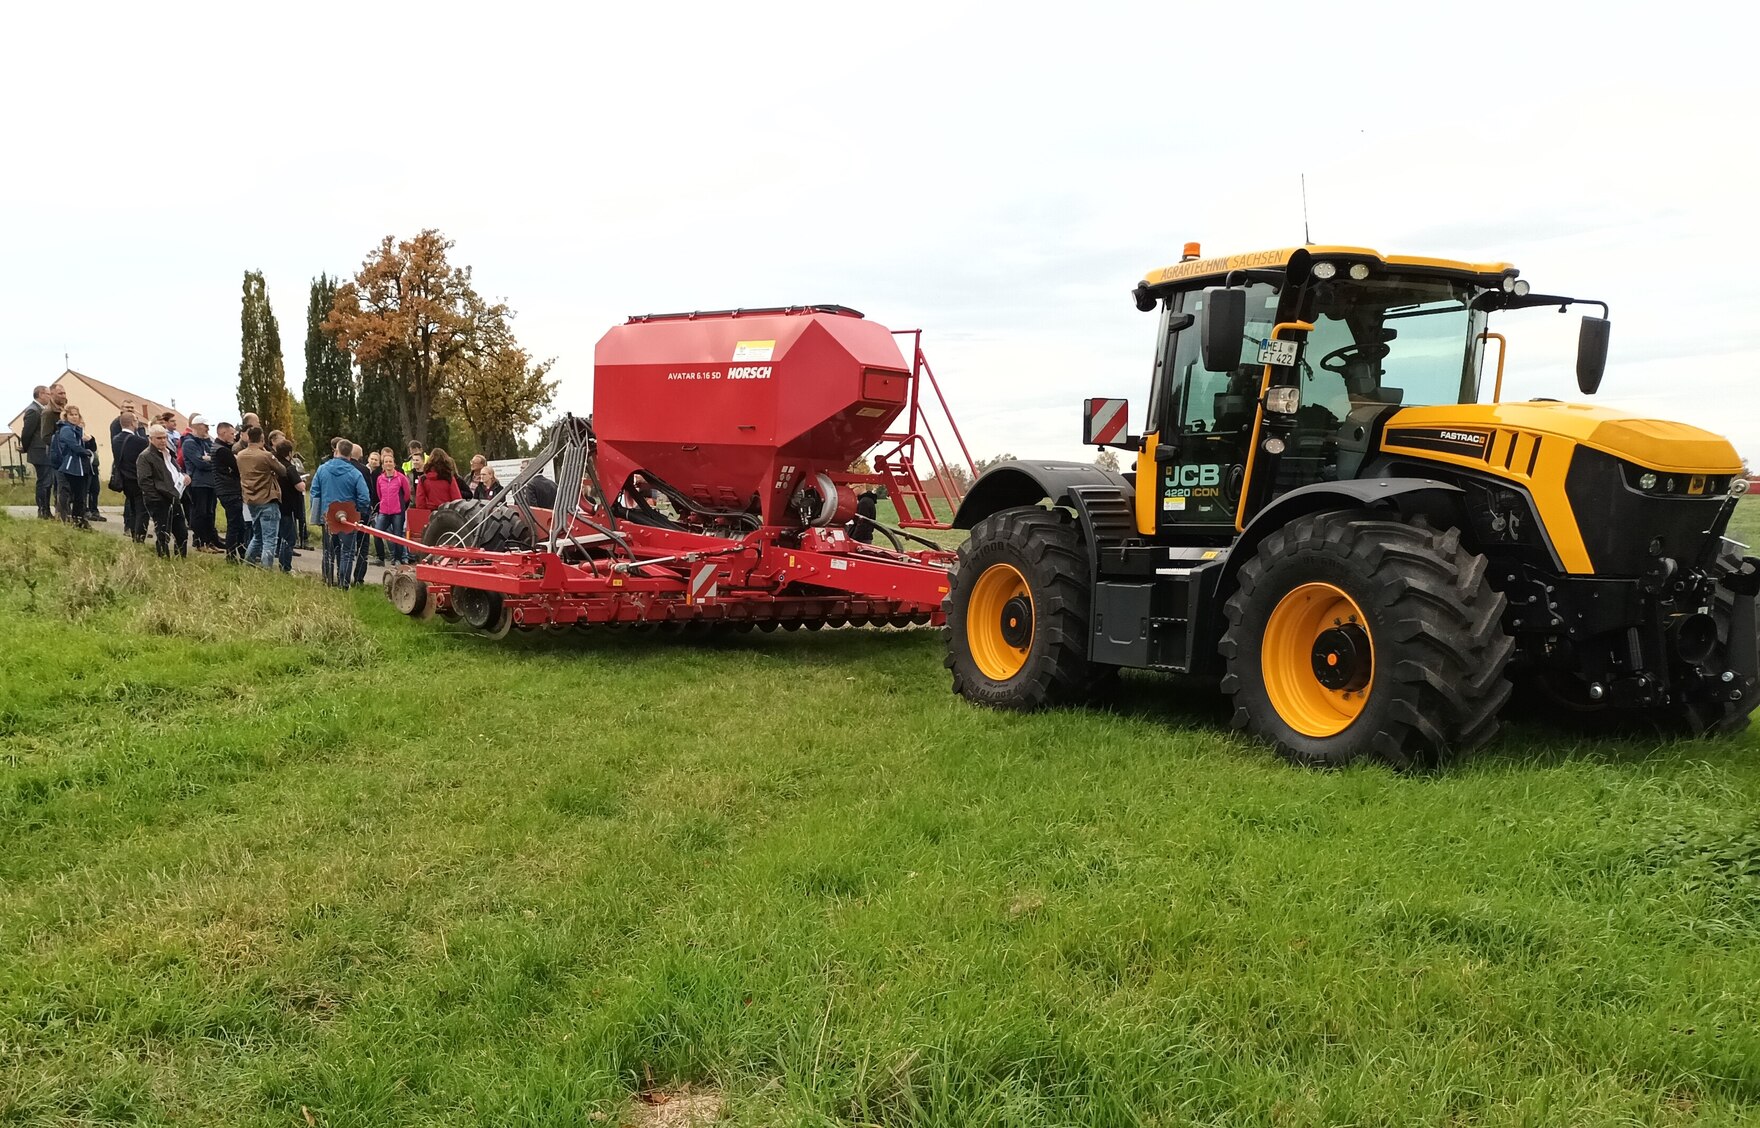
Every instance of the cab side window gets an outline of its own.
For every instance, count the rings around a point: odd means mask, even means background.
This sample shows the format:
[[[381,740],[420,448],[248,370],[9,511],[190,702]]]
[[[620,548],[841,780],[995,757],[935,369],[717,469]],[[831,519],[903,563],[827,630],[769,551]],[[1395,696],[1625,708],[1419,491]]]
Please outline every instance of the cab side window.
[[[1184,293],[1182,310],[1192,315],[1195,323],[1177,336],[1171,362],[1170,383],[1175,394],[1175,414],[1188,434],[1234,434],[1252,425],[1263,369],[1255,361],[1256,349],[1243,341],[1242,365],[1227,372],[1214,372],[1204,369],[1200,352],[1201,335],[1196,320],[1201,318],[1205,296],[1202,290]],[[1275,323],[1277,295],[1270,285],[1258,284],[1248,287],[1248,323],[1245,335],[1255,341],[1268,337]]]

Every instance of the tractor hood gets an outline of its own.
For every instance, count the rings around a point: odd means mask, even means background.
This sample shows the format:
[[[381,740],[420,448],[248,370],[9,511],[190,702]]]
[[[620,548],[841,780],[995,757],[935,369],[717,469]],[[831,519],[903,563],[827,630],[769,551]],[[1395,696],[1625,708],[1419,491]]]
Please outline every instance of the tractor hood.
[[[1489,403],[1402,408],[1387,421],[1388,428],[1462,429],[1482,433],[1488,445],[1492,429],[1500,429],[1556,436],[1659,471],[1696,474],[1736,474],[1742,471],[1742,461],[1728,440],[1714,433],[1682,423],[1639,416],[1605,407],[1555,401]]]

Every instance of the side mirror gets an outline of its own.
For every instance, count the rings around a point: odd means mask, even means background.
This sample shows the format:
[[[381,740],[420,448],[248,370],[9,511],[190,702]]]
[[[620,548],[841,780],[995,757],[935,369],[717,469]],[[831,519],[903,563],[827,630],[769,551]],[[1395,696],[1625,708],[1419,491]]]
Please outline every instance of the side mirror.
[[[1610,333],[1610,320],[1585,315],[1581,322],[1576,370],[1579,389],[1585,395],[1592,395],[1598,390],[1605,373]]]
[[[1231,372],[1240,365],[1246,322],[1246,292],[1241,289],[1213,289],[1206,292],[1200,325],[1201,349],[1204,368],[1211,372]]]
[[[1083,416],[1084,426],[1083,445],[1102,446],[1125,442],[1128,429],[1129,408],[1127,399],[1091,398],[1085,400]]]

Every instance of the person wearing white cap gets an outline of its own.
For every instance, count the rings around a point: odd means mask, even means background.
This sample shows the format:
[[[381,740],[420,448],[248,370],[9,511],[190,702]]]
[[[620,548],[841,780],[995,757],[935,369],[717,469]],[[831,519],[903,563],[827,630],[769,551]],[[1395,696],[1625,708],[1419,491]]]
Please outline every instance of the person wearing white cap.
[[[182,470],[189,478],[189,485],[183,495],[191,538],[197,551],[222,554],[224,548],[220,541],[215,518],[216,486],[214,471],[214,442],[209,436],[208,420],[203,415],[197,414],[190,417],[189,432],[182,437],[178,450]]]

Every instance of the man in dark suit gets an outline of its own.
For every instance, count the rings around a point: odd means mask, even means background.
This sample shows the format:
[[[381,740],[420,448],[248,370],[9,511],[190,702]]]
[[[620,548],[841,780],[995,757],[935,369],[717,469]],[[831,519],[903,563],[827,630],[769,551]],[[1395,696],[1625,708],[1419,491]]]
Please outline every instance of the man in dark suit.
[[[53,427],[47,424],[46,412],[49,400],[49,387],[40,385],[33,389],[33,403],[25,410],[20,433],[20,443],[36,476],[36,499],[40,519],[52,519],[49,503],[54,480],[49,465],[48,445]]]
[[[241,482],[234,446],[237,435],[231,422],[221,422],[218,426],[213,462],[216,496],[225,514],[226,532],[222,548],[230,561],[241,560],[246,546],[251,538],[251,531],[244,517]]]
[[[142,500],[138,476],[138,462],[140,454],[150,446],[144,427],[140,427],[131,409],[125,408],[119,416],[112,442],[112,463],[125,500],[123,517],[125,530],[130,537],[138,543],[144,540],[148,519],[148,515]]]
[[[176,467],[165,427],[156,423],[148,431],[149,447],[140,453],[137,460],[137,476],[143,504],[153,520],[157,554],[161,557],[170,557],[173,539],[178,557],[187,557],[187,527],[180,499],[187,482],[186,476]]]

